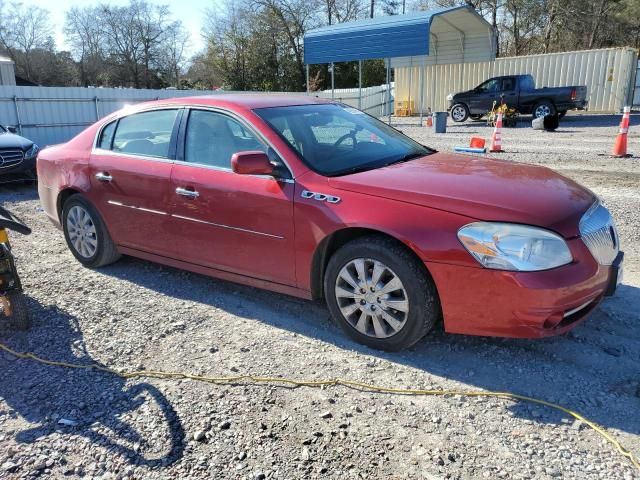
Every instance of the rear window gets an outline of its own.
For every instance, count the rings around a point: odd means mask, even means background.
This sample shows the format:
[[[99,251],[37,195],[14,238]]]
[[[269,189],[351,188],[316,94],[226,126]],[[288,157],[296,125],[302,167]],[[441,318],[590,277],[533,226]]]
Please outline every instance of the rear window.
[[[162,158],[168,158],[170,142],[173,129],[178,110],[173,109],[169,110],[158,110],[134,114],[119,120],[113,140],[112,150],[117,152]]]
[[[111,144],[117,121],[114,121],[103,128],[100,137],[98,144],[98,148],[109,150],[111,149]]]

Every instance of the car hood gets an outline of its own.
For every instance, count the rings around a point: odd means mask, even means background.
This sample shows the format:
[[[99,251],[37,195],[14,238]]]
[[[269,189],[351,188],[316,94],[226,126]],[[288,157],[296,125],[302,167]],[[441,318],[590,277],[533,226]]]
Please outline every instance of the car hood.
[[[595,200],[594,194],[575,182],[547,168],[504,161],[454,154],[437,153],[421,158],[377,169],[328,179],[333,188],[407,202],[462,215],[478,220],[512,222],[539,226],[555,231],[567,238],[579,236],[579,220]]]
[[[18,148],[24,150],[30,148],[33,142],[21,136],[10,133],[2,133],[0,136],[0,148]]]

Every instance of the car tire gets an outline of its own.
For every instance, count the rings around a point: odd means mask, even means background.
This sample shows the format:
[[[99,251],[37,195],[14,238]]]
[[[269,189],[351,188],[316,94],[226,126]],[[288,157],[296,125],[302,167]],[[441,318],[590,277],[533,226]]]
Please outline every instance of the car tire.
[[[466,104],[462,103],[457,103],[459,104],[455,104],[451,107],[450,114],[453,121],[459,123],[466,121],[469,116],[469,110]]]
[[[433,329],[441,317],[439,300],[434,283],[424,266],[407,248],[398,242],[384,236],[367,236],[352,241],[342,246],[333,254],[328,263],[324,280],[324,294],[331,315],[347,334],[356,341],[376,349],[391,351],[397,351],[411,347]],[[375,274],[378,278],[375,287],[373,280]],[[364,278],[359,272],[364,272]]]
[[[21,292],[12,292],[6,295],[6,301],[8,302],[11,313],[7,316],[9,324],[14,328],[20,330],[28,330],[32,324],[26,300],[24,296]]]
[[[539,102],[534,106],[533,113],[534,118],[538,118],[543,117],[547,115],[556,115],[556,109],[554,105],[549,101],[544,100]]]
[[[86,267],[97,268],[113,263],[119,259],[120,255],[115,244],[112,240],[101,216],[89,201],[80,194],[74,194],[63,204],[62,219],[62,225],[66,242],[74,257]]]

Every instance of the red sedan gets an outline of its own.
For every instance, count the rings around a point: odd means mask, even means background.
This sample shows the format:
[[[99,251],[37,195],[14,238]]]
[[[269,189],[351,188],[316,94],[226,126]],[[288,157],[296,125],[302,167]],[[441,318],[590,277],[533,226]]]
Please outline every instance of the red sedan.
[[[47,215],[63,232],[72,254],[87,267],[102,267],[126,254],[212,276],[309,299],[325,299],[332,315],[352,338],[375,348],[394,350],[410,347],[442,320],[446,332],[511,337],[541,337],[566,332],[592,311],[605,295],[613,294],[619,279],[622,256],[612,216],[592,192],[547,168],[439,152],[421,145],[374,118],[345,105],[304,96],[220,95],[206,97],[174,99],[126,108],[93,125],[67,143],[42,150],[38,158],[39,195]]]

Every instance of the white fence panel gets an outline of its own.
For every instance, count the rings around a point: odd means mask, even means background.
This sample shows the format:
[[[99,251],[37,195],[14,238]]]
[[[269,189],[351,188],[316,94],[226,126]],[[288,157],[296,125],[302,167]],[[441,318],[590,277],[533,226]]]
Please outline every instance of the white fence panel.
[[[381,117],[386,115],[390,112],[387,108],[387,85],[362,88],[362,100],[359,101],[359,88],[336,89],[333,95],[334,99],[354,107],[359,108],[369,114],[376,117]],[[319,92],[312,92],[311,94],[318,97],[332,99],[332,94],[331,89]],[[394,106],[393,99],[393,93],[394,87],[392,83],[391,87],[390,110],[392,113]]]

